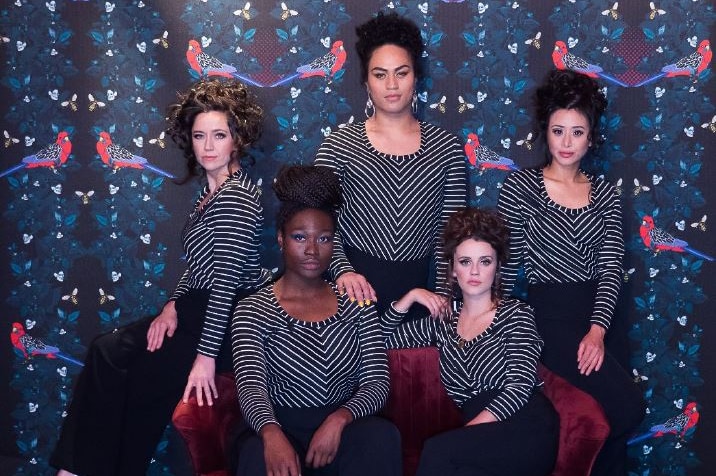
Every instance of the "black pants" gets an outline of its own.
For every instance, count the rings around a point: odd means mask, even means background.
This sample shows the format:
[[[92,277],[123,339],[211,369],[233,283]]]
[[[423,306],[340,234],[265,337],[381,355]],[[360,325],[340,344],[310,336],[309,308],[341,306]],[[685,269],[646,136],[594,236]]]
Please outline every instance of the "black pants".
[[[429,439],[425,442],[420,459],[417,476],[544,476],[552,472],[556,460],[559,434],[559,418],[551,403],[540,390],[536,390],[524,407],[505,421],[466,426],[440,434]],[[466,403],[462,409],[464,422],[468,422],[477,415],[494,396],[494,392],[485,392]]]
[[[547,284],[529,285],[528,300],[534,308],[538,330],[545,343],[541,357],[545,366],[597,400],[604,410],[611,429],[609,436],[598,456],[591,474],[595,476],[615,476],[626,475],[626,441],[643,419],[646,406],[640,389],[612,355],[606,352],[601,369],[587,376],[580,374],[577,365],[577,352],[579,344],[591,326],[590,320],[595,300],[596,282],[567,284]]]
[[[377,295],[376,310],[380,317],[392,302],[396,301],[413,288],[428,288],[430,269],[430,257],[406,261],[389,261],[374,257],[356,248],[344,245],[344,249],[347,257],[356,272],[363,275],[374,288]],[[422,318],[429,313],[425,307],[419,304],[414,304],[405,319],[407,320]]]
[[[176,301],[178,324],[174,337],[165,338],[161,349],[148,353],[146,334],[154,317],[147,318],[98,337],[90,345],[83,369],[78,378],[60,437],[50,460],[50,465],[84,476],[141,476],[145,474],[158,443],[184,390],[189,373],[197,354],[196,350],[201,331],[208,297],[208,291],[193,290]],[[217,371],[230,369],[230,340],[226,337],[217,363]]]
[[[339,449],[333,462],[321,468],[314,469],[303,466],[312,436],[324,419],[338,407],[327,407],[298,409],[282,408],[275,408],[276,417],[302,463],[301,476],[402,476],[402,461],[399,432],[391,422],[380,417],[370,416],[357,419],[345,427],[342,433]],[[239,443],[238,466],[237,476],[266,476],[263,441],[255,432],[250,430],[250,434]]]

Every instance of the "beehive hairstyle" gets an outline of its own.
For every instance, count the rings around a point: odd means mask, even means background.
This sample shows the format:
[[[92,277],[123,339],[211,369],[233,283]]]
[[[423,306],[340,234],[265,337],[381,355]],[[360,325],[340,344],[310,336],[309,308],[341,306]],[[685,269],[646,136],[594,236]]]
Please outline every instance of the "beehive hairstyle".
[[[195,83],[187,91],[178,94],[178,102],[169,106],[167,117],[168,126],[167,132],[183,153],[187,163],[188,178],[199,174],[200,168],[192,146],[192,130],[197,114],[214,111],[223,112],[227,115],[227,122],[235,148],[231,158],[241,159],[245,147],[256,141],[260,137],[262,130],[263,111],[245,85],[238,80],[214,79],[201,80]]]
[[[400,16],[394,12],[387,14],[380,12],[375,17],[356,27],[356,34],[358,38],[355,46],[360,59],[361,73],[361,82],[366,83],[368,75],[368,65],[375,49],[388,44],[400,47],[407,51],[412,60],[412,65],[416,80],[421,81],[424,73],[421,59],[424,47],[420,30],[417,25],[410,20]]]
[[[337,175],[330,169],[322,167],[303,165],[284,166],[278,173],[272,187],[280,204],[276,219],[276,229],[282,233],[285,225],[296,213],[306,209],[317,209],[328,213],[331,217],[335,229],[337,222],[337,211],[342,202],[341,190]]]
[[[594,147],[604,141],[600,133],[600,121],[607,105],[607,101],[598,84],[595,80],[583,74],[568,70],[554,70],[550,72],[544,82],[536,91],[534,96],[535,110],[535,115],[537,119],[539,132],[542,141],[546,142],[547,129],[551,115],[559,109],[573,109],[579,111],[587,118],[589,125],[589,139]],[[545,145],[546,161],[545,166],[551,162],[551,156],[547,147]]]

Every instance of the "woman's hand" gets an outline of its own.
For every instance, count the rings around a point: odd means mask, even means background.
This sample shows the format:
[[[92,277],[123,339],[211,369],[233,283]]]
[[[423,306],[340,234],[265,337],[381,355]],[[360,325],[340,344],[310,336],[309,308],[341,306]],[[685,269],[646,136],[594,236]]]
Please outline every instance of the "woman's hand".
[[[201,354],[197,354],[188,378],[183,397],[183,402],[187,403],[193,388],[196,392],[197,401],[199,406],[203,406],[204,396],[209,406],[213,406],[213,399],[219,398],[215,382],[215,359]]]
[[[337,453],[340,443],[342,432],[345,426],[353,420],[353,416],[348,409],[340,408],[328,416],[314,434],[309,445],[306,457],[306,463],[308,467],[315,468],[319,468],[330,464],[334,459]]]
[[[578,367],[579,373],[588,376],[593,371],[599,371],[603,362],[605,353],[604,346],[604,337],[606,330],[602,327],[593,323],[588,333],[584,336],[579,345],[577,357]]]
[[[368,305],[378,300],[373,288],[363,275],[353,272],[346,272],[336,279],[336,283],[339,291],[342,294],[346,293],[351,300],[356,300],[360,303],[364,303]]]
[[[471,420],[464,425],[469,426],[473,425],[496,422],[497,418],[488,410],[483,410]]]
[[[147,350],[152,352],[161,348],[165,336],[171,338],[177,327],[177,314],[174,301],[170,301],[166,303],[161,312],[152,322],[149,327],[147,334]]]
[[[263,441],[264,447],[264,456],[267,476],[300,476],[301,472],[301,467],[299,458],[293,447],[279,426],[275,424],[266,424],[260,431],[260,435]]]
[[[422,288],[414,288],[407,293],[400,299],[393,304],[394,309],[400,312],[407,312],[415,302],[424,306],[429,310],[430,314],[433,318],[445,318],[449,313],[449,301],[446,297]]]

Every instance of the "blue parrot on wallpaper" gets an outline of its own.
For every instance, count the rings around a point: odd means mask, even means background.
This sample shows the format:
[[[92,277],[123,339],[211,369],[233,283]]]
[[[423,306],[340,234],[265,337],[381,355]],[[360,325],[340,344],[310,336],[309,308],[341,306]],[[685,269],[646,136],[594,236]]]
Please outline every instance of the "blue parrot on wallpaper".
[[[133,154],[126,149],[116,144],[114,144],[109,133],[102,131],[99,135],[99,139],[96,145],[97,151],[103,163],[116,170],[120,168],[128,168],[147,169],[174,180],[174,175],[149,163],[146,158]]]
[[[645,79],[633,86],[635,87],[642,86],[653,82],[665,77],[687,76],[697,78],[709,65],[712,59],[713,54],[710,46],[710,42],[707,38],[706,40],[701,41],[696,51],[687,56],[682,58],[674,63],[665,66],[661,68],[661,72]]]
[[[652,216],[646,214],[642,219],[642,223],[640,227],[640,235],[645,245],[649,248],[656,251],[672,251],[682,253],[686,252],[702,259],[710,261],[714,261],[715,258],[709,255],[690,247],[687,241],[676,238],[661,228],[656,227]]]
[[[35,168],[46,167],[53,170],[67,162],[71,152],[72,146],[68,133],[65,130],[58,133],[56,141],[50,144],[31,155],[24,157],[19,164],[0,172],[0,178],[25,168]]]
[[[650,427],[649,431],[640,435],[633,437],[627,441],[628,446],[653,437],[660,437],[666,434],[675,434],[682,438],[691,430],[695,427],[699,419],[699,414],[696,402],[691,402],[687,404],[682,413],[669,418],[663,423]]]
[[[85,366],[82,362],[72,357],[61,352],[58,347],[47,345],[42,340],[33,337],[26,333],[23,325],[16,321],[12,326],[10,338],[13,346],[21,352],[26,359],[32,356],[42,355],[49,359],[53,359],[58,358],[79,366]]]
[[[477,134],[472,132],[467,135],[467,140],[464,146],[464,151],[469,163],[474,167],[486,169],[495,169],[508,171],[519,170],[519,167],[509,158],[501,156],[494,151],[485,146],[481,145]]]
[[[567,69],[575,71],[596,79],[601,78],[612,84],[624,87],[629,87],[629,85],[604,72],[603,68],[597,65],[591,64],[585,60],[569,52],[565,41],[557,40],[552,53],[552,59],[556,68],[562,70]]]
[[[220,76],[230,78],[235,78],[247,84],[257,87],[263,87],[264,85],[238,73],[237,68],[231,65],[224,63],[218,59],[203,52],[199,42],[193,39],[189,41],[186,57],[192,69],[197,72],[200,76]]]
[[[341,40],[338,40],[333,43],[329,52],[305,65],[300,66],[296,69],[296,73],[292,74],[273,83],[270,87],[275,87],[289,82],[297,78],[304,78],[316,76],[326,77],[333,76],[342,69],[347,57],[346,51]]]

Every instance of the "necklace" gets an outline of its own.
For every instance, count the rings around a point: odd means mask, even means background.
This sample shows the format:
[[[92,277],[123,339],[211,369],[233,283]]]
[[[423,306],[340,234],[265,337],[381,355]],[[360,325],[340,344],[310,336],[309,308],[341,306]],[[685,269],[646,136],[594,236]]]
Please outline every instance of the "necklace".
[[[456,324],[457,344],[458,348],[462,349],[466,344],[481,334],[491,325],[492,319],[490,321],[485,327],[483,322],[476,328],[481,330],[475,336],[470,339],[466,339],[460,335],[458,328],[460,321],[466,322],[462,318],[462,313],[458,318],[458,323]],[[497,306],[493,303],[489,308],[476,314],[470,318],[467,318],[472,322],[476,321],[485,315],[495,310]],[[471,335],[471,333],[464,332],[467,335]],[[463,323],[463,327],[467,326]]]

